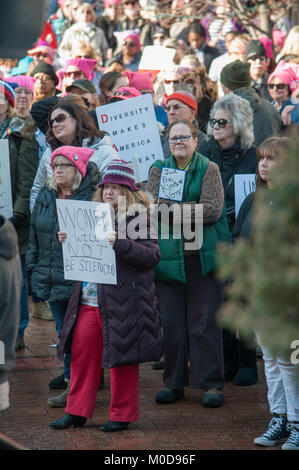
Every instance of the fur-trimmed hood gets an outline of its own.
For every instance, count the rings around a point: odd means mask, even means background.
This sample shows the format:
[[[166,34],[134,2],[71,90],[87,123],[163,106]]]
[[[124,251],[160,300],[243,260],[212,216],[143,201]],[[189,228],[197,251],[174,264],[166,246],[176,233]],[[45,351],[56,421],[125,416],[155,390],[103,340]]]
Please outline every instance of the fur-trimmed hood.
[[[15,116],[13,117],[12,117],[9,123],[9,127],[11,132],[18,134],[23,138],[25,138],[31,140],[35,137],[35,134],[37,130],[37,127],[34,120],[30,117],[26,118],[26,119],[18,117],[19,116]]]

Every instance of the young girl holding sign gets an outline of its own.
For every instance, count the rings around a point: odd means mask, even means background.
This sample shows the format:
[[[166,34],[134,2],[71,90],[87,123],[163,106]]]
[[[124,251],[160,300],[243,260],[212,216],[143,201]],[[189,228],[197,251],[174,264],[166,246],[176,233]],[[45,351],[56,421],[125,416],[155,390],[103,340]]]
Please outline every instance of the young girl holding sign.
[[[58,354],[61,358],[65,352],[71,351],[71,380],[65,416],[49,425],[55,429],[83,426],[88,418],[92,417],[101,375],[102,367],[111,369],[111,389],[110,420],[99,429],[106,432],[120,431],[126,429],[129,423],[139,419],[139,363],[153,360],[158,361],[162,354],[162,343],[159,311],[154,282],[154,268],[161,258],[157,238],[153,237],[153,228],[149,211],[152,200],[150,196],[136,187],[132,165],[121,160],[115,160],[110,164],[93,200],[108,203],[116,212],[116,224],[115,231],[111,232],[108,239],[116,254],[117,285],[97,284],[77,282],[69,302],[61,337]],[[125,207],[118,208],[119,197],[125,196]],[[62,242],[66,234],[59,234]]]

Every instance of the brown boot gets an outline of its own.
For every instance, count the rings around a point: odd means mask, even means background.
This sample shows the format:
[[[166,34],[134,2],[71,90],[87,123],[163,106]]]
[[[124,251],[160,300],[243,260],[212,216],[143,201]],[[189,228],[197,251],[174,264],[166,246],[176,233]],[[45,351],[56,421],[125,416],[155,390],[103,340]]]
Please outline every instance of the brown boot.
[[[44,301],[46,302],[32,302],[32,313],[33,317],[39,318],[45,320],[51,321],[53,318],[48,302]]]
[[[47,404],[51,407],[65,407],[67,403],[67,400],[70,389],[70,383],[66,378],[65,380],[67,383],[67,387],[64,391],[64,392],[57,396],[49,398]]]

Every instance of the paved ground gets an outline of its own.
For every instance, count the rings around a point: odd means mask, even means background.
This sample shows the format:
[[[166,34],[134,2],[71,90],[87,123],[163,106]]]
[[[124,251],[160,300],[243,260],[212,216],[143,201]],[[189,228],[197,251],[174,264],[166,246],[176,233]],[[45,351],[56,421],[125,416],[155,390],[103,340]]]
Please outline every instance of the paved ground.
[[[51,379],[61,374],[62,367],[56,356],[56,349],[49,347],[57,341],[54,322],[39,320],[30,317],[30,323],[25,335],[26,349],[17,352],[16,368],[10,373],[11,399],[11,407],[0,416],[0,433],[30,450],[166,450],[259,450],[253,443],[253,438],[263,432],[269,420],[269,412],[266,397],[266,391],[262,360],[258,360],[259,370],[259,380],[256,385],[248,387],[236,387],[230,381],[225,387],[225,403],[220,409],[204,409],[201,404],[202,392],[186,389],[186,399],[171,405],[156,405],[154,399],[155,393],[163,387],[162,378],[163,371],[153,370],[150,364],[141,365],[140,394],[141,417],[139,422],[131,425],[126,431],[119,433],[104,433],[99,430],[99,425],[108,421],[109,397],[109,371],[105,371],[105,388],[98,392],[95,413],[93,419],[89,420],[83,428],[73,428],[62,431],[56,431],[49,427],[49,423],[65,414],[63,409],[47,408],[47,399],[58,393],[48,388],[48,384]],[[280,446],[268,450],[280,450]]]

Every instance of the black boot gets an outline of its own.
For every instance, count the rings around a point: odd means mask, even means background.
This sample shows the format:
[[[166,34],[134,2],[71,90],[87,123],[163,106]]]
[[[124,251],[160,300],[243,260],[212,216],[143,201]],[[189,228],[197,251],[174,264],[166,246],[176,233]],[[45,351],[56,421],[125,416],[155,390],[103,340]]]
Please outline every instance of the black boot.
[[[124,430],[128,427],[129,423],[130,422],[121,422],[113,421],[109,420],[105,425],[100,426],[100,430],[101,430],[104,432],[116,432]]]
[[[50,424],[49,426],[53,427],[55,429],[64,429],[68,428],[72,426],[76,427],[80,427],[84,425],[86,423],[87,419],[87,418],[80,416],[73,415],[69,414],[65,414],[65,416],[64,416],[58,420],[51,423]]]

